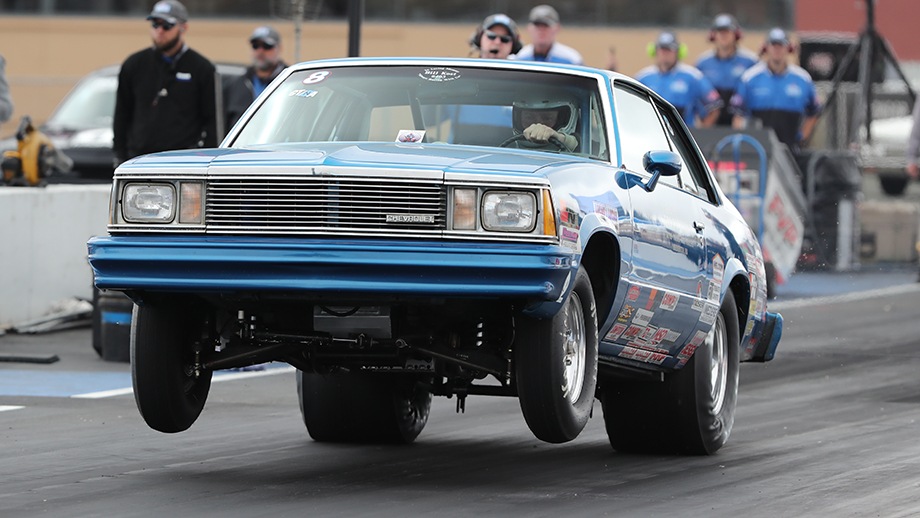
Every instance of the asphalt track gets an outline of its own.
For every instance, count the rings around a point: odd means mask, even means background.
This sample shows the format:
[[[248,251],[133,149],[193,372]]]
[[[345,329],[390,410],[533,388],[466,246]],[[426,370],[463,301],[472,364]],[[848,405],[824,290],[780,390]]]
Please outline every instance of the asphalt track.
[[[298,410],[293,371],[281,366],[266,371],[222,373],[198,422],[189,431],[168,436],[146,428],[133,402],[128,365],[100,361],[89,345],[89,330],[0,337],[0,354],[56,354],[61,360],[52,364],[0,363],[0,517],[37,516],[457,516],[484,515],[547,516],[915,516],[920,514],[920,290],[913,268],[799,275],[782,287],[770,308],[783,312],[787,326],[775,360],[767,364],[744,364],[737,420],[728,445],[712,457],[625,455],[613,451],[607,442],[600,405],[582,436],[564,446],[541,443],[528,432],[515,399],[469,397],[465,414],[456,414],[453,401],[436,397],[429,424],[416,443],[407,447],[314,444],[306,435]]]

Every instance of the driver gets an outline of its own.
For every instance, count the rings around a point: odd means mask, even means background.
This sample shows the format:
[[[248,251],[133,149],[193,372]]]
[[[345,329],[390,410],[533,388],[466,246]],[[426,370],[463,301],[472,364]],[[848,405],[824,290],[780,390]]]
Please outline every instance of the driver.
[[[520,141],[521,147],[537,149],[557,149],[569,152],[574,151],[578,144],[576,137],[573,135],[578,116],[578,111],[571,102],[557,102],[543,101],[535,103],[514,103],[512,113],[513,126],[515,135],[519,135],[526,140]],[[553,137],[559,144],[550,141]]]

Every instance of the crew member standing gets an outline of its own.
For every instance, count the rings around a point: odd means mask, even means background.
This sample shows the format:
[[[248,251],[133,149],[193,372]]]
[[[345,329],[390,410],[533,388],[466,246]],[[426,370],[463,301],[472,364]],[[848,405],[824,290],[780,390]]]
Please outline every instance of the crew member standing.
[[[752,67],[742,75],[738,90],[732,99],[731,104],[735,111],[733,125],[736,129],[744,129],[750,119],[759,120],[764,127],[772,128],[780,141],[786,144],[794,151],[810,137],[816,123],[820,108],[814,84],[808,72],[796,65],[789,63],[789,57],[794,51],[794,47],[785,31],[780,28],[772,28],[761,51],[766,58]]]
[[[538,5],[530,11],[527,29],[531,43],[525,46],[515,55],[515,59],[530,61],[540,61],[583,65],[583,59],[580,53],[574,49],[555,40],[561,27],[558,13],[551,5]]]
[[[119,73],[113,124],[113,148],[116,164],[139,155],[166,150],[216,146],[218,142],[217,113],[217,84],[216,69],[212,63],[185,43],[184,36],[188,29],[188,13],[184,5],[175,0],[163,0],[156,3],[146,19],[150,22],[153,45],[128,57],[122,65]]]
[[[749,68],[759,61],[758,55],[744,48],[740,47],[739,42],[742,36],[741,28],[737,21],[732,15],[723,13],[716,16],[713,21],[709,35],[709,39],[713,44],[713,48],[702,54],[698,59],[696,66],[717,90],[723,102],[724,107],[716,121],[717,125],[731,126],[732,122],[732,115],[729,109],[731,98],[735,93],[742,74]]]
[[[280,34],[273,28],[269,26],[260,26],[255,29],[249,39],[252,50],[252,64],[247,68],[246,73],[228,84],[223,93],[225,112],[226,129],[229,130],[239,119],[243,113],[268,85],[273,80],[288,66],[281,58],[281,41]]]
[[[521,50],[522,46],[517,25],[508,15],[497,13],[486,17],[470,39],[470,43],[480,58],[497,59],[505,59]]]
[[[649,45],[649,53],[655,60],[655,64],[640,70],[635,78],[656,92],[680,111],[684,120],[689,127],[710,127],[718,117],[723,104],[718,93],[698,69],[680,61],[686,52],[686,47],[679,43],[675,34],[669,30],[660,33],[655,43]]]

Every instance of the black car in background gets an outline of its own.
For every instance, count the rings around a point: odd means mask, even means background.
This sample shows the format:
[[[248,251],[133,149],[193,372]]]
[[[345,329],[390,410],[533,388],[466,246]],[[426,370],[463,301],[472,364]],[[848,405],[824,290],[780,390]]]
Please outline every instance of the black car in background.
[[[63,99],[48,119],[39,129],[52,140],[55,147],[63,152],[73,160],[72,170],[67,173],[54,173],[47,179],[48,183],[110,182],[112,178],[113,168],[112,142],[113,138],[112,124],[120,65],[113,65],[93,71],[79,81]],[[246,66],[237,64],[217,63],[223,86],[245,73]],[[0,151],[16,148],[15,136],[0,141]]]

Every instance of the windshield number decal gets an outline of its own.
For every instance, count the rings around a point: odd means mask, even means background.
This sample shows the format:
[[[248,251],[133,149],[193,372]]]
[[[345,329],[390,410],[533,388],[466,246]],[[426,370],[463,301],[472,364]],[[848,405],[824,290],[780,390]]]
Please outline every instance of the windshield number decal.
[[[315,84],[323,81],[329,75],[330,71],[319,71],[313,73],[302,81],[303,84]]]

